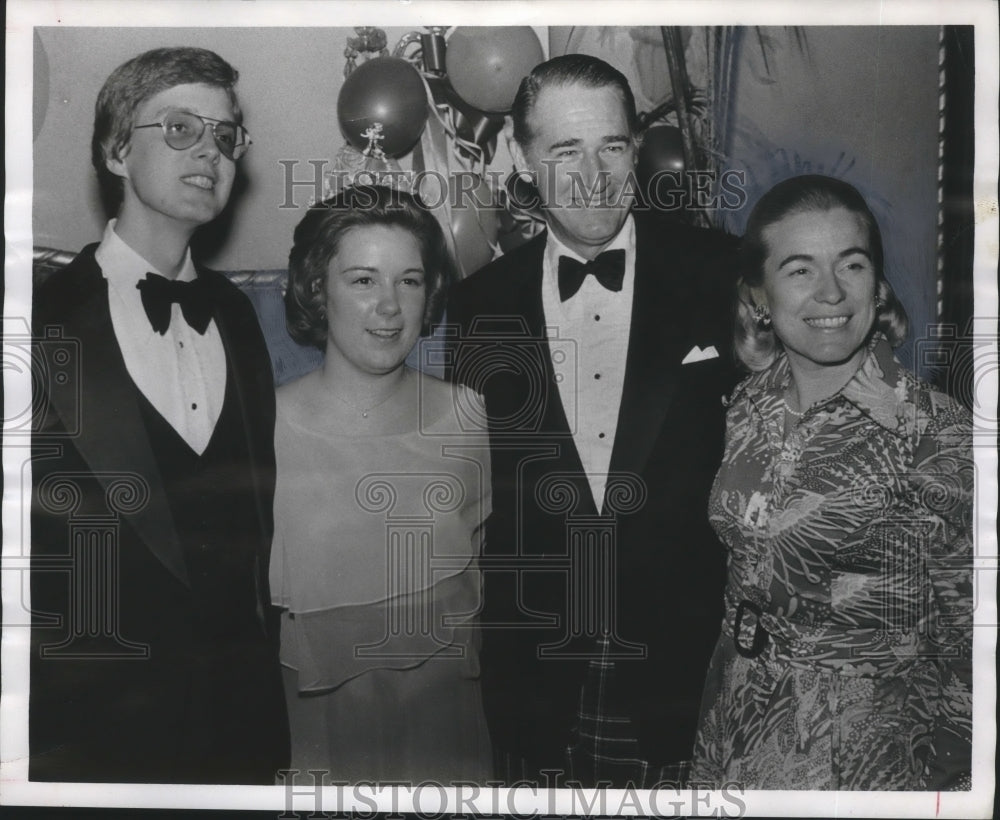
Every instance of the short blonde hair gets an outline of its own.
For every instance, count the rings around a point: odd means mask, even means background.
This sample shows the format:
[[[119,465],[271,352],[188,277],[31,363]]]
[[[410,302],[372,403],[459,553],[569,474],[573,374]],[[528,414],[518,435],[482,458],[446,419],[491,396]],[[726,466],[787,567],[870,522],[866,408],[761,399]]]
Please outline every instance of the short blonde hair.
[[[203,84],[220,88],[226,92],[233,110],[235,123],[242,124],[242,114],[235,91],[239,72],[217,54],[206,49],[193,47],[164,47],[145,52],[118,66],[107,78],[98,95],[91,146],[92,163],[97,173],[103,205],[110,216],[118,213],[123,197],[123,180],[107,168],[107,159],[118,159],[130,140],[135,124],[135,115],[141,105],[154,95],[167,89],[184,84]]]
[[[756,306],[751,289],[763,286],[764,264],[769,250],[764,239],[765,230],[790,215],[806,212],[823,212],[842,207],[858,217],[868,234],[869,248],[876,278],[876,298],[881,303],[874,326],[895,348],[904,341],[908,328],[908,319],[905,311],[884,275],[884,253],[882,239],[876,218],[859,192],[852,186],[842,180],[820,175],[802,175],[785,180],[763,195],[752,210],[740,245],[739,268],[734,334],[734,352],[737,359],[750,371],[764,370],[772,364],[783,346],[771,327],[762,327],[756,315]]]

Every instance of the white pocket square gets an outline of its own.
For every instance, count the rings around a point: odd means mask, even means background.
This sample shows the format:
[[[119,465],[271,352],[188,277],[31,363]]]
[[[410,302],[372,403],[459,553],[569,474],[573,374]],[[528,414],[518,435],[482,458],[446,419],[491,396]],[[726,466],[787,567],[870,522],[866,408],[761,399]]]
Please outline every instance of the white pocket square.
[[[696,346],[689,351],[682,361],[682,365],[718,358],[719,354],[714,346],[710,345],[703,350]]]

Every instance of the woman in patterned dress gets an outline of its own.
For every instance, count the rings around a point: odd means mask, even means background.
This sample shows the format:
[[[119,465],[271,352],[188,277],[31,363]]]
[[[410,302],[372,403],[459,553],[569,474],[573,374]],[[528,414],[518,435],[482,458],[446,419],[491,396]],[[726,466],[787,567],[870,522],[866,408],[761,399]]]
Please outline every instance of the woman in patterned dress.
[[[915,378],[891,354],[906,334],[906,317],[883,274],[883,248],[877,222],[861,195],[845,182],[822,176],[800,176],[776,185],[753,209],[744,238],[736,337],[737,355],[752,373],[731,396],[724,457],[710,500],[710,518],[728,549],[726,614],[707,678],[691,780],[739,783],[749,789],[922,790],[969,787],[971,740],[972,513],[973,475],[970,415],[961,405]]]

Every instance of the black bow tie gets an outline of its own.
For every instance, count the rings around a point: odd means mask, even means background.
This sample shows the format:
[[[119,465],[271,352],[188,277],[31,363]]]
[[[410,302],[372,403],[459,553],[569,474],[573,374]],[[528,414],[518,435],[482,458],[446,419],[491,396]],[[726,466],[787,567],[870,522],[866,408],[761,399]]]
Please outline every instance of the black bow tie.
[[[558,279],[560,297],[561,301],[565,301],[573,296],[579,290],[588,274],[593,274],[603,287],[614,292],[622,291],[625,262],[625,249],[617,249],[600,253],[595,259],[585,263],[570,257],[559,256]]]
[[[203,283],[199,278],[193,281],[182,281],[170,280],[158,274],[148,272],[145,278],[137,283],[144,309],[154,330],[163,336],[170,325],[171,305],[175,302],[180,305],[184,318],[191,327],[200,334],[204,334],[212,318],[212,307]]]

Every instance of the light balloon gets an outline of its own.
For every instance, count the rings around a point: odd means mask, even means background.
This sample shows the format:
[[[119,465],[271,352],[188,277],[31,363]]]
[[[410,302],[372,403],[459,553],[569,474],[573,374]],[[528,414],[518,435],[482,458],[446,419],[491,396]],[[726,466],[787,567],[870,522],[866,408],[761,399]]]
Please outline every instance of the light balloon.
[[[493,246],[496,242],[499,230],[499,211],[494,194],[486,181],[481,179],[475,187],[464,185],[462,189],[458,189],[460,178],[453,177],[449,186],[452,200],[451,219],[451,231],[454,238],[459,266],[463,276],[468,276],[491,261],[493,257]]]
[[[521,80],[537,65],[544,60],[542,47],[533,29],[527,26],[505,27],[457,27],[447,41],[446,63],[447,75],[457,94],[470,105],[484,112],[504,113],[509,111]]]

